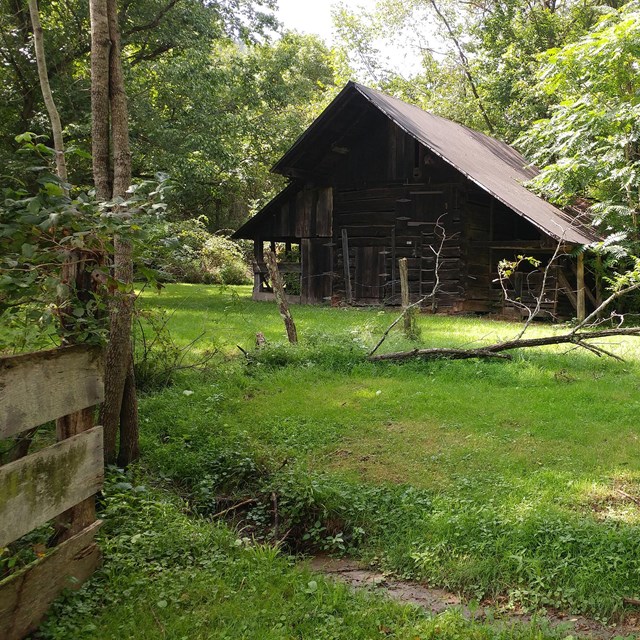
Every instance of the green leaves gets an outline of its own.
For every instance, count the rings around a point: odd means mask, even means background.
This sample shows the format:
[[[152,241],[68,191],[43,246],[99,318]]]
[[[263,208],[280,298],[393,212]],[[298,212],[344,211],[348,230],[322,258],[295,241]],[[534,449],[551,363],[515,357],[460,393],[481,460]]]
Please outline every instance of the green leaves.
[[[544,65],[539,73],[539,89],[556,100],[549,117],[536,122],[519,141],[536,164],[543,167],[543,171],[531,184],[561,205],[570,204],[577,196],[598,203],[593,208],[596,223],[606,232],[629,231],[633,237],[637,232],[637,214],[640,203],[640,93],[640,70],[637,62],[640,51],[640,3],[631,2],[619,10],[611,12],[602,17],[591,32],[573,43],[547,51],[541,58]]]
[[[109,254],[112,250],[112,238],[116,232],[131,239],[136,247],[143,242],[148,209],[162,199],[165,189],[164,181],[146,181],[133,190],[125,203],[99,203],[89,194],[73,190],[69,196],[58,179],[46,169],[36,168],[37,192],[32,196],[23,190],[3,189],[4,201],[0,203],[0,321],[2,325],[0,351],[33,347],[24,342],[26,324],[31,323],[46,337],[102,344],[107,334],[107,301],[110,295],[122,286],[110,276]],[[39,151],[33,147],[32,134],[19,137],[30,153],[39,155]],[[116,204],[121,208],[126,206],[129,217],[111,215]],[[80,272],[72,277],[65,275],[65,267]]]

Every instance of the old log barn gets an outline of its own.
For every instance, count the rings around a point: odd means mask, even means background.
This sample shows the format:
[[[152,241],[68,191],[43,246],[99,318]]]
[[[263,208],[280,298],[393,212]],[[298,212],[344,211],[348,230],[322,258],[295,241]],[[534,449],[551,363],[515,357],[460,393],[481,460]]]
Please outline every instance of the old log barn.
[[[279,267],[284,274],[291,301],[307,303],[342,302],[364,305],[399,304],[398,259],[408,258],[411,299],[418,300],[433,290],[438,266],[439,285],[436,296],[424,303],[426,308],[449,313],[493,313],[511,315],[521,312],[509,299],[533,303],[541,288],[543,272],[525,261],[510,278],[507,301],[497,278],[498,261],[526,254],[547,263],[559,245],[562,253],[548,272],[541,315],[566,318],[582,314],[597,302],[584,277],[582,254],[576,248],[598,239],[592,230],[572,215],[550,204],[522,186],[538,172],[517,152],[507,144],[351,81],[272,169],[290,179],[289,185],[241,228],[233,237],[255,240],[254,299],[265,300],[272,296],[263,257],[265,242],[278,247]]]

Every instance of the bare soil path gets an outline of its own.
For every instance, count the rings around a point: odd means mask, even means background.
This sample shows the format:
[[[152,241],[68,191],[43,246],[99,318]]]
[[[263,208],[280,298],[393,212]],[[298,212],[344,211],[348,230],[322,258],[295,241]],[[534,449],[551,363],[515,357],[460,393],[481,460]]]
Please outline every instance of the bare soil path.
[[[510,611],[505,612],[494,606],[482,606],[472,611],[459,596],[441,589],[431,588],[419,583],[397,579],[378,571],[365,567],[354,560],[333,558],[326,556],[317,556],[307,561],[308,566],[313,570],[345,583],[353,587],[374,590],[402,603],[416,605],[433,614],[438,614],[452,608],[459,608],[465,617],[483,620],[489,617],[497,624],[529,623],[533,620],[532,615]],[[544,620],[552,627],[561,627],[567,634],[594,640],[610,640],[616,638],[640,639],[640,616],[628,616],[624,623],[608,626],[583,616],[572,616],[554,611],[548,611],[544,617],[538,616],[538,620]]]

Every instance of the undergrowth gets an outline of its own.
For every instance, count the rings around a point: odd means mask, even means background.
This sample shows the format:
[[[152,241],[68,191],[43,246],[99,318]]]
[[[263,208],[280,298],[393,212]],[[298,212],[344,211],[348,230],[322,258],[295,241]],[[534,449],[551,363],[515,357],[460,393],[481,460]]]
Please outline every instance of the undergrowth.
[[[169,482],[198,517],[232,520],[249,538],[299,551],[347,553],[372,561],[385,569],[465,594],[468,598],[536,611],[551,607],[613,621],[626,613],[625,598],[640,598],[640,515],[634,503],[621,504],[614,491],[619,487],[632,496],[640,493],[640,461],[637,424],[638,352],[629,340],[608,347],[629,359],[622,363],[556,348],[514,353],[512,362],[443,362],[369,363],[365,356],[394,315],[378,311],[298,307],[294,310],[302,341],[296,348],[282,343],[282,323],[272,305],[254,303],[218,289],[172,286],[151,305],[176,310],[170,323],[178,344],[187,344],[197,335],[215,335],[220,350],[215,369],[199,374],[179,374],[171,388],[142,397],[143,461],[152,474]],[[512,325],[474,319],[419,316],[423,345],[456,346],[500,340],[516,330]],[[392,331],[383,349],[404,349],[414,345]],[[256,331],[265,332],[267,347],[252,349]],[[532,336],[556,330],[537,326],[530,328]]]
[[[519,605],[533,612],[550,608],[593,615],[605,621],[624,610],[623,596],[637,593],[640,588],[640,532],[637,527],[599,521],[554,507],[531,509],[442,494],[401,484],[367,485],[325,473],[313,472],[291,460],[281,469],[270,469],[267,460],[252,457],[243,443],[214,444],[215,450],[204,451],[193,468],[199,471],[190,479],[179,473],[174,478],[195,512],[209,517],[221,511],[256,540],[284,545],[291,552],[325,552],[359,556],[405,578],[418,579],[466,595],[469,599],[492,602],[506,595],[511,606]]]
[[[496,627],[467,620],[456,610],[431,618],[418,608],[399,605],[368,592],[356,592],[292,564],[292,560],[275,548],[233,531],[222,524],[184,515],[185,504],[174,496],[155,489],[150,490],[113,471],[107,482],[101,516],[106,520],[99,540],[104,553],[104,565],[86,585],[57,602],[35,638],[53,640],[111,639],[132,638],[139,640],[166,638],[191,640],[221,638],[283,640],[295,637],[317,640],[353,640],[377,638],[459,640],[551,640],[571,637],[561,630],[553,631],[535,626]]]

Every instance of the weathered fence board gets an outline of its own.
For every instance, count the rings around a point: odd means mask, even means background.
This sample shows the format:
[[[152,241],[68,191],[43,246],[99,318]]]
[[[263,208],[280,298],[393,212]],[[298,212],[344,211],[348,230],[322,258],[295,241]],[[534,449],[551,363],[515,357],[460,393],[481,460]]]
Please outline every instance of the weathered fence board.
[[[97,492],[103,484],[103,439],[102,426],[94,428],[57,443],[30,456],[0,467],[0,548],[13,541]]]
[[[22,570],[0,582],[0,637],[4,640],[20,640],[28,633],[34,631],[46,613],[49,606],[64,588],[76,589],[92,574],[99,565],[101,557],[100,550],[93,540],[95,534],[102,522],[96,521],[78,534],[59,545],[47,556],[33,563]]]
[[[0,438],[5,438],[85,408],[102,403],[104,396],[104,389],[102,379],[102,365],[99,349],[89,349],[85,346],[72,346],[47,351],[0,358]]]

